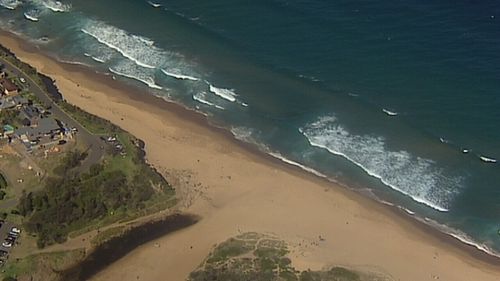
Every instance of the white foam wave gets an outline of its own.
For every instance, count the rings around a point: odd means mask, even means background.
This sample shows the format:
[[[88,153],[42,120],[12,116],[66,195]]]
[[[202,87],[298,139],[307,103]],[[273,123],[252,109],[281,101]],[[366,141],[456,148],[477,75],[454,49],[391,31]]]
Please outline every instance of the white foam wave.
[[[268,154],[286,163],[291,165],[296,166],[307,172],[311,173],[315,175],[323,178],[327,178],[327,176],[311,168],[306,166],[299,163],[286,158],[280,154],[272,152]]]
[[[7,9],[11,10],[15,10],[22,2],[17,0],[0,0],[0,6],[1,6]]]
[[[70,11],[71,7],[71,5],[69,4],[63,4],[63,3],[59,1],[47,0],[43,0],[41,1],[33,1],[36,2],[41,2],[42,5],[47,8],[53,11],[54,12],[66,12]]]
[[[410,209],[400,206],[397,207],[404,211],[408,214],[413,216],[414,214],[415,216],[415,212],[410,210]]]
[[[153,46],[155,42],[154,41],[144,37],[138,36],[136,37],[142,42],[149,46]]]
[[[396,112],[385,109],[382,109],[383,112],[390,116],[396,116],[399,114]]]
[[[465,233],[461,231],[439,223],[436,221],[426,217],[422,219],[417,217],[416,218],[425,223],[454,238],[467,245],[472,246],[481,251],[493,256],[500,257],[499,253],[498,253],[485,244],[479,243],[473,239]]]
[[[157,8],[161,7],[162,5],[158,3],[155,3],[151,1],[146,2],[152,6],[152,7]]]
[[[460,176],[449,176],[431,160],[413,156],[405,151],[391,151],[387,149],[383,138],[367,135],[352,135],[338,123],[334,116],[325,116],[312,123],[308,124],[299,130],[308,140],[311,145],[325,149],[331,153],[346,158],[372,176],[379,179],[386,185],[410,197],[416,201],[422,203],[442,212],[447,211],[463,180]]]
[[[135,73],[127,73],[126,71],[122,71],[117,69],[114,69],[110,67],[109,70],[111,72],[118,75],[139,81],[147,85],[151,88],[160,90],[163,89],[161,86],[157,85],[153,78],[139,74]]]
[[[24,17],[29,20],[34,22],[38,22],[39,20],[38,16],[39,14],[36,10],[32,10],[24,13]]]
[[[159,68],[167,61],[171,59],[172,55],[154,46],[154,41],[148,38],[131,34],[121,29],[111,26],[99,21],[90,21],[80,30],[85,34],[93,38],[98,42],[114,50],[119,53],[124,57],[143,67],[152,69]]]
[[[257,146],[263,151],[267,152],[269,151],[268,147],[263,144],[257,142],[254,137],[254,129],[241,126],[237,127],[231,127],[231,129],[230,130],[234,137],[239,140],[244,142],[253,144]]]
[[[98,62],[101,63],[105,63],[105,60],[103,59],[92,56],[91,55],[91,59],[93,59],[93,60]]]
[[[328,177],[322,173],[318,171],[295,161],[289,159],[277,152],[272,152],[265,144],[259,143],[255,140],[254,136],[254,129],[249,128],[245,127],[232,127],[230,131],[236,139],[244,142],[253,144],[257,146],[260,150],[268,154],[273,157],[278,159],[285,163],[298,167],[303,170],[307,172],[311,173],[322,178],[328,179]]]
[[[231,89],[219,88],[209,84],[209,86],[210,92],[211,92],[218,96],[231,102],[235,102],[237,94]]]
[[[219,109],[224,110],[225,108],[221,106],[215,104],[206,100],[206,93],[204,92],[200,92],[202,93],[198,93],[192,96],[193,100],[194,100],[203,104],[210,106],[212,106]]]
[[[178,79],[185,80],[198,81],[201,79],[194,77],[182,74],[171,72],[164,69],[161,69],[161,70],[165,75]]]
[[[493,158],[488,157],[481,155],[479,156],[480,160],[482,160],[483,162],[490,163],[497,163],[497,160]]]
[[[94,56],[88,53],[84,53],[84,56],[88,57],[97,62],[101,63],[105,63],[107,60],[106,58],[102,57],[100,57]]]

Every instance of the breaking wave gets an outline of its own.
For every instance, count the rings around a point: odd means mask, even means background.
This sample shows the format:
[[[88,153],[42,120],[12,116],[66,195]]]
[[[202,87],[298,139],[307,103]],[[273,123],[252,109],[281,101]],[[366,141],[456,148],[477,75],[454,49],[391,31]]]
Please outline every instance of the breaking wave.
[[[421,222],[431,226],[436,229],[437,229],[441,232],[446,234],[458,240],[463,243],[476,248],[478,250],[486,253],[493,256],[500,257],[500,253],[494,250],[489,246],[484,243],[477,242],[471,237],[467,234],[462,231],[448,226],[440,223],[432,219],[426,217],[422,219],[423,218],[415,217]]]
[[[318,171],[299,163],[295,161],[289,159],[283,156],[279,153],[276,153],[272,152],[268,154],[280,160],[285,163],[298,167],[303,170],[307,172],[311,173],[319,177],[326,178],[328,177]]]
[[[406,151],[391,151],[386,148],[384,138],[368,135],[353,135],[338,123],[334,116],[325,116],[299,129],[309,142],[313,146],[325,149],[331,153],[345,158],[361,168],[370,175],[381,180],[386,185],[410,197],[416,201],[443,212],[448,211],[451,201],[458,192],[457,187],[461,186],[462,180],[461,176],[449,176],[431,160],[413,156]]]
[[[43,1],[36,0],[38,1],[33,1],[34,3],[43,5],[45,7],[53,11],[54,12],[67,12],[71,10],[71,5],[69,4],[63,4],[63,3],[59,1],[47,0],[41,0]]]
[[[497,163],[497,160],[493,158],[484,156],[482,155],[479,156],[479,157],[481,161],[488,163]]]
[[[159,90],[163,89],[161,86],[157,85],[153,77],[153,74],[151,73],[148,75],[147,71],[131,63],[125,62],[112,67],[109,67],[109,71],[113,73],[127,78],[134,79],[141,82],[145,84],[150,88]]]
[[[0,6],[1,6],[7,9],[11,10],[15,10],[22,2],[18,0],[0,0]]]
[[[209,88],[212,93],[222,98],[231,102],[235,102],[237,94],[231,89],[219,88],[209,84]]]
[[[165,75],[178,79],[185,80],[198,81],[201,79],[194,77],[177,73],[165,70],[166,69],[161,69],[161,70]]]
[[[154,41],[140,36],[130,34],[125,31],[98,21],[90,21],[85,27],[81,28],[82,32],[92,37],[100,43],[120,53],[121,55],[142,67],[154,69],[159,67],[167,55],[164,51],[154,46]]]
[[[40,11],[39,11],[35,9],[33,10],[31,10],[24,13],[24,17],[29,20],[34,22],[38,22],[39,20]]]
[[[88,57],[97,62],[101,63],[105,63],[106,61],[105,59],[96,57],[91,55],[87,53],[84,53],[84,56]]]
[[[198,94],[193,95],[193,100],[194,100],[200,103],[217,108],[221,110],[224,110],[225,108],[209,101],[207,99],[205,91],[200,93],[196,93]]]
[[[390,111],[390,110],[384,108],[384,109],[381,110],[389,116],[397,116],[398,114],[398,113],[394,111]]]
[[[161,4],[152,2],[153,1],[147,1],[148,4],[155,8],[158,8],[162,6]]]

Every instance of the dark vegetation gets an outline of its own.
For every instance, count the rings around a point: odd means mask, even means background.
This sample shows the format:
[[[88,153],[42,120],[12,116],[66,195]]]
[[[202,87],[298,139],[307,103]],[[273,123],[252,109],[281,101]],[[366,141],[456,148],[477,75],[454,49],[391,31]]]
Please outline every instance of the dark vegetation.
[[[108,121],[86,112],[75,106],[69,104],[64,101],[61,94],[51,78],[39,73],[35,68],[21,61],[7,48],[0,46],[0,56],[24,72],[62,108],[91,132],[104,135],[114,135],[125,148],[121,154],[107,145],[104,160],[91,166],[87,171],[82,171],[79,164],[86,156],[85,152],[74,151],[67,154],[52,172],[50,177],[46,179],[41,189],[35,192],[23,193],[20,199],[16,212],[25,217],[24,224],[27,231],[37,237],[38,246],[43,247],[50,244],[65,242],[69,233],[83,231],[94,226],[98,227],[119,220],[129,219],[152,212],[164,209],[172,205],[173,189],[157,171],[145,162],[142,142]],[[0,113],[1,120],[8,121],[15,117]]]
[[[8,184],[3,174],[1,172],[0,175],[0,200],[3,200],[6,194],[6,192],[2,189],[5,189],[8,185]]]
[[[147,201],[156,196],[172,196],[172,188],[157,172],[143,161],[141,149],[135,147],[136,155],[132,156],[135,167],[134,171],[125,171],[118,169],[106,162],[95,164],[86,172],[78,171],[79,164],[85,158],[85,154],[77,151],[69,152],[54,170],[53,175],[47,179],[43,188],[36,192],[23,193],[19,201],[18,210],[20,214],[26,217],[24,225],[27,231],[37,235],[37,241],[39,248],[51,244],[64,242],[70,232],[81,229],[99,221],[108,216],[119,214],[129,215],[139,210],[147,208]]]
[[[275,238],[255,233],[245,233],[222,243],[216,247],[202,265],[196,270],[190,274],[189,281],[207,281],[211,280],[224,281],[236,280],[241,281],[375,281],[390,280],[389,278],[360,272],[340,267],[336,267],[323,271],[297,271],[293,266],[291,260],[287,257],[288,251],[286,243]]]

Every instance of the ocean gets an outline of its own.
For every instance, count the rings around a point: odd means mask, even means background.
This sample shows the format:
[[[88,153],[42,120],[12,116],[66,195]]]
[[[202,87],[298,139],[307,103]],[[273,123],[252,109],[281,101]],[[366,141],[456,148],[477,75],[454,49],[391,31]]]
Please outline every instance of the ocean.
[[[407,212],[411,216],[492,254],[500,254],[500,164],[495,162],[500,159],[500,2],[489,0],[480,1],[416,0],[383,1],[365,0],[182,0],[123,0],[119,1],[101,0],[0,0],[0,23],[2,28],[15,33],[37,45],[45,52],[62,62],[85,65],[93,70],[143,88],[150,93],[207,115],[212,125],[230,130],[235,137],[283,161],[325,178],[344,183],[351,188]]]

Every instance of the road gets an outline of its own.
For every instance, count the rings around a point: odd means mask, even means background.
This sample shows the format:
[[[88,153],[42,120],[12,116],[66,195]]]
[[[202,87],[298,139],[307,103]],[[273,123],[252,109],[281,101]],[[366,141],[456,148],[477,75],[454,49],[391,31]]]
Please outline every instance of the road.
[[[78,130],[77,139],[83,141],[83,142],[87,148],[88,155],[81,165],[80,170],[87,170],[91,165],[99,162],[104,155],[105,151],[100,148],[103,144],[99,136],[95,135],[90,132],[61,108],[50,97],[48,93],[20,69],[1,57],[0,60],[5,66],[8,71],[20,78],[23,77],[26,81],[26,83],[32,93],[38,97],[45,105],[47,107],[51,106],[51,111],[54,118],[60,120],[70,128],[75,128]]]

